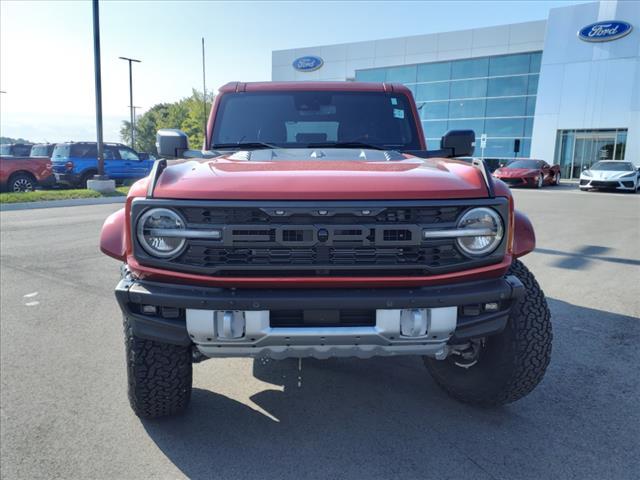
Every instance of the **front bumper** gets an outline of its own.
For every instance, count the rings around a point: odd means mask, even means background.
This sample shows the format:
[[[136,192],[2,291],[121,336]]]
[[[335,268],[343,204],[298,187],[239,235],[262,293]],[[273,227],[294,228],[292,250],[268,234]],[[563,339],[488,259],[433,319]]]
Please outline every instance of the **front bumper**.
[[[116,288],[116,297],[136,336],[155,341],[186,346],[194,344],[207,357],[256,357],[267,356],[271,358],[353,356],[365,358],[376,355],[426,355],[443,359],[448,353],[449,345],[465,343],[470,339],[495,334],[503,330],[514,302],[524,294],[524,287],[515,276],[452,285],[415,288],[329,289],[233,289],[187,286],[135,280],[127,272]],[[368,308],[374,316],[376,323],[356,326],[342,324],[278,326],[270,316],[270,312],[327,312],[354,311]],[[415,312],[425,308],[427,330],[418,336],[402,335],[402,312]],[[224,316],[243,315],[243,329],[240,336],[229,338],[219,320]],[[144,306],[151,307],[152,313],[144,313]],[[486,310],[486,304],[495,304],[493,310]]]
[[[537,181],[536,177],[499,177],[499,176],[495,177],[502,181],[510,187],[532,187],[536,185]]]
[[[65,185],[74,186],[80,183],[80,176],[76,174],[68,173],[55,173],[55,179],[56,183]]]
[[[610,180],[596,180],[588,178],[581,178],[579,183],[580,189],[611,189],[620,190],[631,191],[635,190],[635,180],[632,178],[628,179]]]
[[[50,187],[55,185],[56,183],[56,178],[54,174],[52,174],[38,181],[38,186],[43,187]]]

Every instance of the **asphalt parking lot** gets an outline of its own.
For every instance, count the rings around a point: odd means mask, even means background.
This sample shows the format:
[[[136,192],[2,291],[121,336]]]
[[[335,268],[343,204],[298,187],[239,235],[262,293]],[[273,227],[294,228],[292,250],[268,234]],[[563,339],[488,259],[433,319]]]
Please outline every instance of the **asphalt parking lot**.
[[[0,212],[1,238],[1,394],[1,472],[3,478],[222,478],[321,478],[380,478],[569,479],[638,478],[640,471],[640,374],[640,194],[585,193],[566,187],[515,191],[516,205],[531,217],[538,235],[538,251],[524,258],[546,292],[553,316],[554,348],[551,365],[542,384],[526,399],[499,409],[477,409],[454,402],[438,389],[417,358],[304,360],[299,371],[297,361],[268,362],[245,359],[210,360],[194,367],[194,394],[189,411],[178,418],[141,422],[130,410],[126,398],[124,352],[119,310],[111,293],[118,279],[118,264],[97,251],[98,232],[105,217],[120,205],[107,205]]]

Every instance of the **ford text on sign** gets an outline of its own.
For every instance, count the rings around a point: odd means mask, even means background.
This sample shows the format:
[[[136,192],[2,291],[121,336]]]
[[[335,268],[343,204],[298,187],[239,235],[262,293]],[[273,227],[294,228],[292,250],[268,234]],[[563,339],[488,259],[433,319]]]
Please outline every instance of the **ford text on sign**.
[[[600,42],[616,40],[630,33],[632,29],[632,25],[626,22],[620,21],[603,21],[601,22],[593,23],[579,30],[578,35],[581,40],[591,42]]]

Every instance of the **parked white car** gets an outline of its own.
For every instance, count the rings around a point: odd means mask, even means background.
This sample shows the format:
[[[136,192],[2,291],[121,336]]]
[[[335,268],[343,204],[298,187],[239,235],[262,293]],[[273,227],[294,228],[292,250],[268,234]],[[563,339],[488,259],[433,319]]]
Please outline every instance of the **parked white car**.
[[[584,191],[591,189],[612,189],[636,192],[640,189],[640,170],[633,163],[626,161],[605,160],[607,161],[599,161],[590,168],[583,171],[580,176],[579,188]]]

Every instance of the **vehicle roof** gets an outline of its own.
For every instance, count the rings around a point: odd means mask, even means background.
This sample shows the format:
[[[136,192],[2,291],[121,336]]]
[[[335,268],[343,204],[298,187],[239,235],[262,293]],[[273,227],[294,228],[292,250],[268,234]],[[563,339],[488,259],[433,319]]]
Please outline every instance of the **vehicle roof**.
[[[401,84],[380,82],[363,82],[341,81],[289,81],[287,82],[231,82],[219,88],[219,92],[224,93],[266,91],[329,91],[350,91],[373,92],[394,92],[409,93],[410,91],[407,87]]]
[[[73,142],[75,141],[68,141],[66,142],[62,142],[55,144],[58,145],[73,145],[71,144],[78,145],[93,145],[97,144],[97,142],[85,141]],[[127,146],[121,143],[107,142],[103,142],[103,145],[110,146]]]

